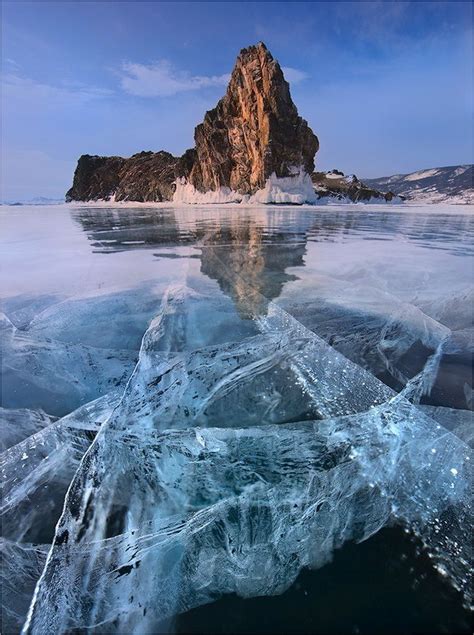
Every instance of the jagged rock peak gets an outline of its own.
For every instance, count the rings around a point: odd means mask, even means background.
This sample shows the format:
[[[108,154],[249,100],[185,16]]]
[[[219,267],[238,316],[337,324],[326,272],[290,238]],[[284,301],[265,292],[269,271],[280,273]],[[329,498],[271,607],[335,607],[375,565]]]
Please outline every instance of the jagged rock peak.
[[[310,175],[314,168],[314,156],[319,146],[318,140],[304,119],[299,116],[290,94],[289,86],[278,63],[272,56],[264,44],[260,42],[256,45],[242,49],[238,57],[225,95],[213,110],[207,112],[202,123],[195,128],[196,159],[188,177],[191,184],[201,192],[226,187],[243,194],[251,194],[264,187],[267,180],[273,173],[278,177],[289,177],[297,170],[302,169]]]

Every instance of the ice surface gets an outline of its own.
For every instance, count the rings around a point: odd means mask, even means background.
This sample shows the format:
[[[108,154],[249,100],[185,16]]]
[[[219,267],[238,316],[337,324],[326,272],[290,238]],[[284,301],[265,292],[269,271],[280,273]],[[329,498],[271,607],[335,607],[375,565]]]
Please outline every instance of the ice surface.
[[[172,631],[174,615],[232,592],[245,597],[282,593],[304,567],[320,568],[344,542],[365,540],[387,524],[397,523],[421,538],[436,568],[470,601],[470,559],[472,431],[470,383],[461,386],[461,409],[446,407],[454,388],[446,380],[438,387],[449,362],[451,375],[459,381],[471,330],[468,289],[461,259],[468,223],[456,217],[442,228],[435,259],[424,245],[430,240],[431,216],[415,220],[393,212],[383,218],[337,211],[312,213],[288,208],[190,212],[186,210],[120,210],[112,208],[74,212],[100,262],[109,261],[118,285],[57,290],[49,279],[43,294],[11,296],[3,304],[4,399],[1,464],[2,476],[2,607],[4,632],[18,633],[30,609],[24,632],[44,634],[80,631],[152,633]],[[131,262],[142,268],[134,287],[119,282]],[[382,237],[391,230],[404,238],[394,245]]]
[[[135,363],[136,352],[131,350],[116,350],[93,347],[81,344],[71,344],[46,337],[38,338],[16,328],[7,317],[3,316],[0,326],[1,331],[0,350],[2,361],[1,378],[3,391],[2,406],[9,408],[41,408],[49,414],[61,416],[74,408],[110,391],[126,381]]]
[[[20,442],[24,439],[52,423],[56,418],[46,414],[43,410],[13,409],[0,408],[0,452],[1,452]]]
[[[151,285],[144,285],[132,291],[122,291],[89,297],[75,297],[56,303],[33,317],[28,326],[28,334],[35,339],[49,338],[61,342],[72,344],[79,344],[104,349],[138,351],[142,336],[149,322],[156,313],[160,303],[160,297]],[[94,328],[89,328],[92,323]]]
[[[438,407],[426,405],[422,407],[422,411],[439,423],[441,426],[450,431],[472,448],[474,448],[474,413],[470,410],[455,409],[439,406]]]
[[[298,284],[294,293],[285,295],[278,303],[308,328],[317,333],[347,357],[394,387],[403,387],[427,362],[434,352],[448,345],[451,335],[450,329],[428,316],[413,304],[402,302],[391,294],[368,285],[319,276],[316,283]],[[436,377],[437,367],[433,367],[432,382]],[[417,349],[416,362],[410,354]]]
[[[405,399],[341,355],[272,302],[266,315],[256,321],[261,334],[233,342],[182,352],[176,334],[167,335],[166,318],[174,298],[192,300],[194,294],[186,288],[170,294],[144,336],[139,361],[118,407],[102,428],[75,475],[47,564],[36,590],[26,629],[32,632],[64,632],[78,627],[110,632],[159,632],[173,615],[231,592],[246,596],[280,593],[290,585],[302,567],[319,567],[330,559],[333,551],[347,540],[364,540],[387,523],[399,520],[418,532],[431,549],[436,562],[463,590],[468,591],[467,525],[469,513],[469,448]],[[258,400],[261,379],[268,396],[286,387],[284,404],[278,396],[270,409]],[[318,416],[316,421],[297,422],[297,405],[303,404],[305,414]],[[447,514],[459,523],[446,522]]]
[[[40,576],[45,564],[50,545],[28,544],[23,545],[15,541],[11,541],[0,538],[0,554],[2,566],[0,568],[1,608],[2,631],[7,634],[19,632],[24,622],[36,583]]]

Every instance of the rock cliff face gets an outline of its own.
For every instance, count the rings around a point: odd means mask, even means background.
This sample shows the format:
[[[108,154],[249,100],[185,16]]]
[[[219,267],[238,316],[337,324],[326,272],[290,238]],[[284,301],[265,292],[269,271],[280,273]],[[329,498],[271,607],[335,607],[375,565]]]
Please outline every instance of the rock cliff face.
[[[204,120],[195,130],[195,148],[188,151],[179,159],[166,152],[143,152],[126,159],[118,157],[81,156],[75,172],[73,185],[66,195],[68,201],[104,200],[159,201],[172,200],[175,187],[174,182],[178,178],[190,188],[200,193],[214,192],[224,187],[240,195],[251,195],[264,187],[269,177],[279,178],[290,177],[296,172],[311,174],[314,168],[314,156],[319,146],[318,140],[304,119],[299,117],[282,70],[262,42],[242,50],[237,59],[226,94],[213,110],[206,113]]]
[[[125,159],[118,157],[105,157],[86,155],[82,155],[79,159],[74,175],[73,184],[71,188],[66,194],[66,201],[74,200],[83,201],[103,199],[108,201],[115,192],[119,185],[119,173]]]
[[[134,201],[143,202],[171,200],[174,192],[174,182],[176,178],[176,166],[180,160],[165,151],[158,152],[141,152],[127,159],[119,157],[102,157],[86,155],[81,156],[76,169],[72,188],[66,193],[66,200],[110,200],[113,196],[116,201]]]
[[[288,177],[301,168],[310,175],[314,168],[314,156],[319,146],[318,140],[309,127],[306,121],[299,116],[290,95],[289,86],[278,63],[273,58],[263,43],[242,50],[238,57],[225,95],[213,110],[206,113],[203,123],[197,126],[195,132],[195,160],[187,180],[200,192],[226,187],[241,194],[252,194],[264,187],[268,178],[273,174],[279,177]]]

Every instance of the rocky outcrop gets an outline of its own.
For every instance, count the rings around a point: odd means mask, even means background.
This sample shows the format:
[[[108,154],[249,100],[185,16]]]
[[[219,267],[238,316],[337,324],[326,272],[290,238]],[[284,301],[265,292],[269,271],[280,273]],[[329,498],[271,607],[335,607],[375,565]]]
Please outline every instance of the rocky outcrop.
[[[174,192],[174,182],[176,178],[176,167],[179,160],[168,152],[161,151],[159,152],[142,152],[131,157],[124,162],[119,174],[120,181],[115,196],[115,201],[130,200],[143,202],[171,200]]]
[[[333,199],[348,202],[368,202],[377,200],[391,202],[396,195],[392,192],[383,192],[368,186],[357,178],[355,175],[345,176],[344,173],[338,170],[333,170],[329,172],[314,172],[311,177],[318,199]],[[404,197],[397,197],[401,201]]]
[[[140,202],[163,201],[171,201],[174,190],[174,182],[176,178],[176,169],[179,159],[164,151],[158,152],[141,152],[127,159],[116,157],[102,157],[86,155],[81,156],[76,169],[72,188],[66,193],[66,201],[76,200],[80,201],[95,200],[109,200],[113,197],[115,201],[136,201]]]
[[[178,158],[164,151],[139,153],[128,158],[81,155],[75,172],[73,185],[66,195],[66,201],[110,200],[146,202],[171,200],[188,203],[220,203],[240,201],[262,203],[304,203],[330,198],[354,201],[377,199],[391,200],[393,196],[368,187],[354,177],[346,177],[340,172],[314,173],[314,157],[320,144],[305,120],[299,116],[281,68],[262,42],[240,51],[225,95],[195,129],[195,146]]]
[[[310,175],[314,168],[314,157],[319,145],[318,140],[309,127],[306,121],[299,116],[290,94],[289,86],[278,63],[273,58],[263,43],[242,50],[238,57],[225,95],[213,110],[207,112],[203,122],[195,128],[195,160],[187,180],[200,192],[214,191],[223,186],[241,194],[253,194],[264,187],[268,178],[273,174],[277,177],[288,177],[301,168]]]
[[[119,185],[120,181],[119,173],[125,159],[118,157],[105,157],[86,155],[82,155],[79,159],[75,172],[72,187],[66,194],[66,201],[77,200],[77,201],[100,200],[98,199],[108,200],[113,196]]]
[[[195,147],[178,159],[167,152],[142,152],[127,159],[117,157],[81,156],[76,169],[72,188],[66,193],[66,200],[85,201],[89,200],[142,201],[167,201],[173,198],[176,178],[187,184],[188,190],[204,193],[212,193],[224,188],[239,195],[251,195],[264,188],[268,180],[291,177],[295,174],[311,174],[314,168],[314,156],[319,146],[318,140],[304,119],[299,117],[282,70],[262,42],[242,50],[239,55],[226,93],[213,110],[207,112],[203,122],[195,128]]]

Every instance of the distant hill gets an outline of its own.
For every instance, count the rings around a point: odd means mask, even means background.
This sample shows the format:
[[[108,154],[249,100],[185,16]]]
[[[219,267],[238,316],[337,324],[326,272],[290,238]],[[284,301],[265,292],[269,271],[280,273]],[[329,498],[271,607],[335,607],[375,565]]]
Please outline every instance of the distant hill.
[[[442,202],[465,204],[474,204],[474,166],[471,164],[427,169],[407,174],[401,174],[373,179],[364,179],[365,184],[374,189],[392,192],[404,196],[408,200],[437,203]]]

